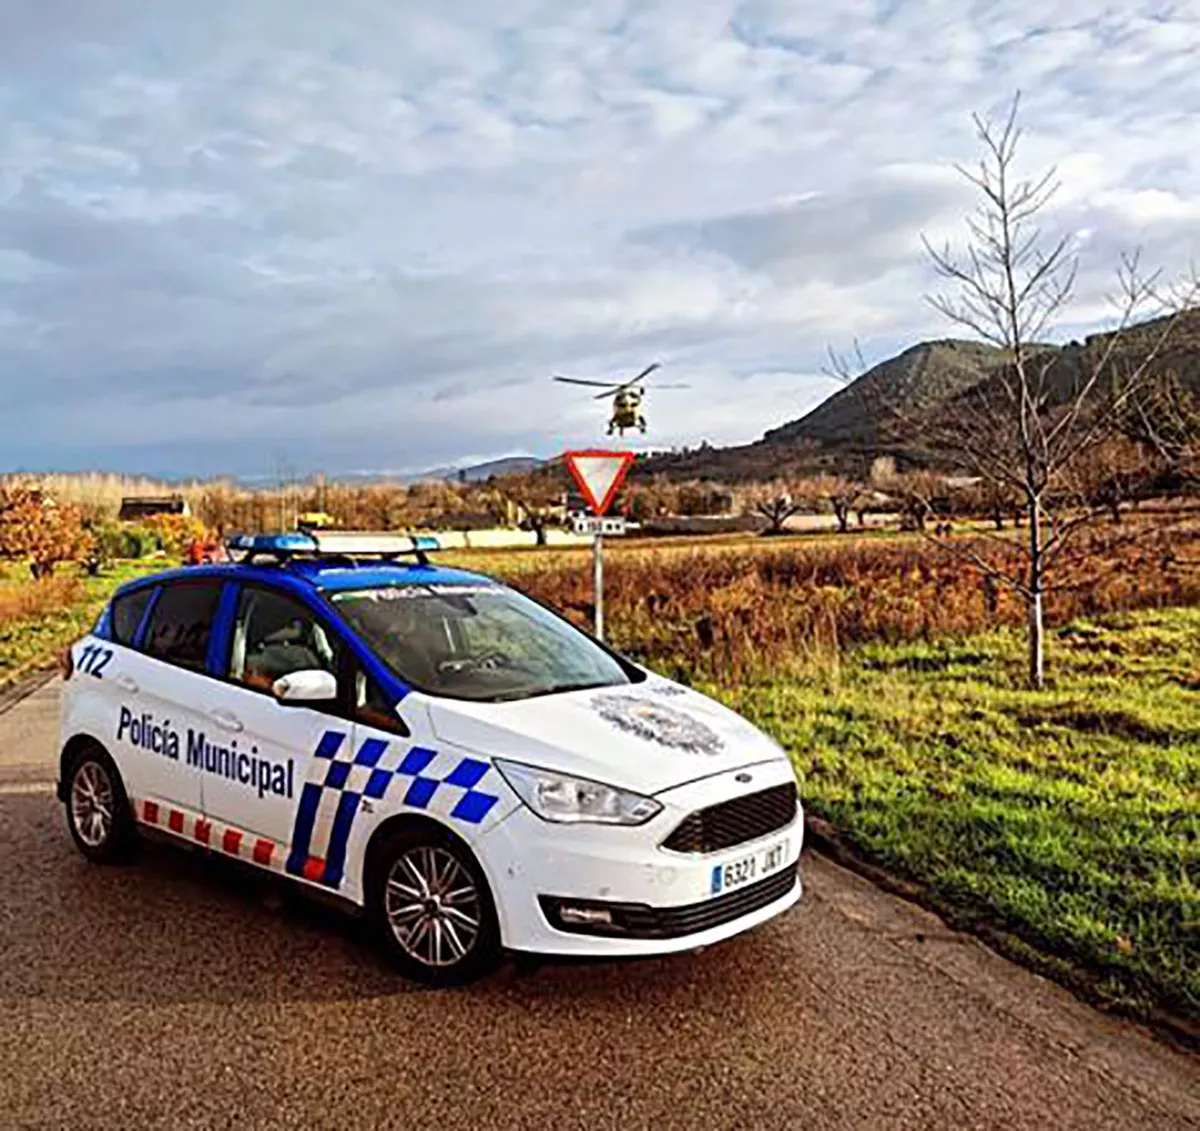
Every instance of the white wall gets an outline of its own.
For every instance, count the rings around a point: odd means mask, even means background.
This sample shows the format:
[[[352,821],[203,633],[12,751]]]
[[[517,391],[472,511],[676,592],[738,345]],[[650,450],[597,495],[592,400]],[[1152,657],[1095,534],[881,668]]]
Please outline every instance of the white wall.
[[[538,545],[535,531],[525,531],[509,528],[493,528],[482,530],[460,531],[444,530],[433,532],[442,547],[447,549],[470,548],[532,547]],[[590,536],[581,536],[565,530],[552,529],[545,531],[547,545],[556,546],[588,546],[591,542]]]

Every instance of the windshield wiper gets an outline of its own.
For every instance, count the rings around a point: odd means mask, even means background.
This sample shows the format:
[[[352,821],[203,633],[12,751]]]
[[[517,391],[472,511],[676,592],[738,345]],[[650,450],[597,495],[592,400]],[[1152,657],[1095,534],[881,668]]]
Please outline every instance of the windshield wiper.
[[[506,702],[576,691],[595,689],[614,685],[607,682],[590,682],[563,682],[530,691],[520,691],[504,693],[488,698],[485,702]]]

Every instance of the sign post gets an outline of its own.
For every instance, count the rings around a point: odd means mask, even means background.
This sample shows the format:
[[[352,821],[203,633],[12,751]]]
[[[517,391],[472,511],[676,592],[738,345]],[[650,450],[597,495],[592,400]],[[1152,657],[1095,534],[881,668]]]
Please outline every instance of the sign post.
[[[595,636],[602,641],[604,637],[603,566],[603,537],[605,533],[619,534],[624,532],[623,520],[617,519],[605,519],[604,516],[634,459],[634,452],[589,450],[564,453],[567,466],[595,518],[578,522],[576,527],[593,534],[592,557],[595,619]]]
[[[603,641],[604,637],[603,573],[603,535],[600,531],[593,536],[592,551],[594,605],[594,632],[597,639]]]

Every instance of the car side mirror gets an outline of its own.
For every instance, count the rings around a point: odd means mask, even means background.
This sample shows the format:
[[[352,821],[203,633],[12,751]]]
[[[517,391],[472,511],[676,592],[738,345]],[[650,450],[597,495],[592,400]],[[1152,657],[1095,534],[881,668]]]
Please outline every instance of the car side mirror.
[[[276,680],[273,686],[274,695],[281,704],[306,704],[332,702],[338,698],[338,684],[335,676],[327,671],[319,669],[312,669],[293,672]]]

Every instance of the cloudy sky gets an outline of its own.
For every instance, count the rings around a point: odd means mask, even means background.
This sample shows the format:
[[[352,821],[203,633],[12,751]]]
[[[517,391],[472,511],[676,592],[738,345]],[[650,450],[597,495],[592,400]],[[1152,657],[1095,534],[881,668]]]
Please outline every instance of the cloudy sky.
[[[409,469],[523,451],[546,455],[603,433],[599,408],[547,375],[617,376],[658,358],[665,380],[692,385],[651,398],[652,444],[741,443],[809,409],[834,387],[821,373],[827,348],[859,342],[873,361],[920,338],[951,333],[921,299],[931,284],[919,237],[954,235],[969,201],[950,166],[976,155],[969,112],[994,109],[1022,90],[1027,169],[1057,163],[1063,185],[1048,223],[1077,235],[1083,266],[1071,333],[1097,324],[1118,251],[1133,247],[1171,270],[1200,255],[1200,7],[1196,0],[836,0],[442,0],[428,5],[383,0],[0,0],[0,469],[97,467],[171,474],[269,474],[279,458],[299,470]]]

